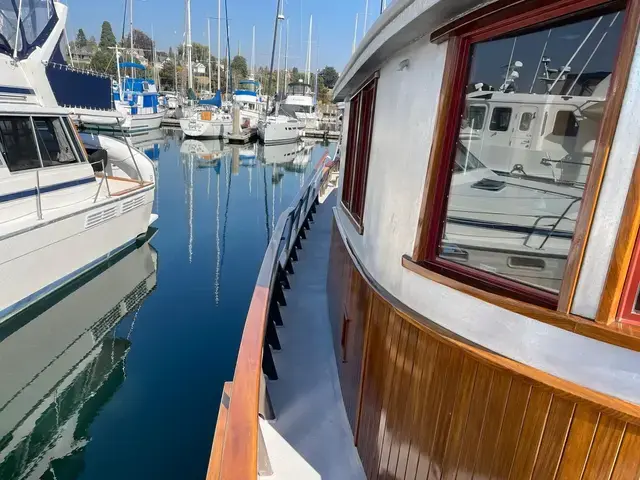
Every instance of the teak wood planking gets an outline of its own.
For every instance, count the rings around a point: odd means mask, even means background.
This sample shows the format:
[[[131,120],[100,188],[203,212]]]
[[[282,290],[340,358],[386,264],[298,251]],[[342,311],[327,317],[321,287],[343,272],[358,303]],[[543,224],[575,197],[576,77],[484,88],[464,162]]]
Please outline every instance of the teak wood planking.
[[[357,419],[357,448],[368,479],[442,479],[483,478],[519,480],[525,478],[554,479],[637,479],[640,474],[640,407],[607,397],[465,343],[433,328],[399,308],[371,279],[344,242],[339,228],[335,223],[331,256],[349,263],[345,266],[332,263],[329,279],[348,272],[349,280],[341,283],[351,293],[343,293],[343,301],[353,304],[353,295],[359,292],[370,303],[363,320],[367,333],[361,355],[362,374],[360,382],[361,398]],[[343,391],[355,387],[342,384]]]

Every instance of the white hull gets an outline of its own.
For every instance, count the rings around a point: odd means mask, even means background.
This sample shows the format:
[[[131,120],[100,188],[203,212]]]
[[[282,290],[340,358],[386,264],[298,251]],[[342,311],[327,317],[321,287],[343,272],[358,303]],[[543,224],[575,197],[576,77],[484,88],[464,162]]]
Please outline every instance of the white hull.
[[[66,283],[115,252],[125,247],[147,232],[152,214],[154,187],[150,186],[125,195],[115,197],[64,217],[33,225],[0,240],[0,258],[5,260],[0,266],[0,322]]]
[[[165,111],[148,114],[125,115],[124,119],[121,123],[121,127],[117,125],[113,125],[112,117],[105,118],[104,122],[99,116],[84,117],[80,117],[79,123],[87,129],[104,132],[112,132],[119,133],[121,129],[126,133],[131,133],[151,130],[160,128],[163,119],[165,115]]]
[[[283,144],[297,142],[300,137],[300,131],[298,122],[294,121],[283,122],[271,121],[265,122],[260,122],[258,126],[258,135],[262,142],[266,145]]]
[[[233,128],[232,121],[220,120],[215,120],[209,121],[190,118],[180,119],[180,127],[185,135],[191,137],[214,138],[221,138],[231,133]]]

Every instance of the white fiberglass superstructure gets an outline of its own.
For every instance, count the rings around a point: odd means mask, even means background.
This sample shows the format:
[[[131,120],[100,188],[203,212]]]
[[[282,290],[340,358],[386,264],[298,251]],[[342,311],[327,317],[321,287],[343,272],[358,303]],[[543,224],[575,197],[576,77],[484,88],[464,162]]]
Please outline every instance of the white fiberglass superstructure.
[[[244,128],[249,127],[253,128],[257,126],[260,117],[264,115],[265,108],[266,106],[261,94],[261,87],[260,83],[252,79],[240,80],[238,89],[234,92],[234,101],[239,105],[241,118],[240,125]]]
[[[282,103],[294,113],[304,128],[319,129],[319,124],[316,112],[316,106],[313,91],[311,85],[304,83],[301,78],[298,83],[293,82],[288,85],[287,94]]]
[[[18,22],[21,39],[15,44],[16,33],[8,21],[0,30],[4,47],[0,48],[0,70],[2,74],[0,100],[0,322],[145,235],[150,224],[156,217],[152,212],[156,176],[154,163],[127,143],[114,139],[95,136],[87,149],[72,123],[69,110],[59,106],[69,89],[78,90],[86,78],[94,82],[89,88],[110,80],[61,67],[58,59],[65,57],[61,42],[68,8],[60,3],[48,1],[28,8],[35,9],[31,22]],[[5,5],[2,13],[5,18],[21,18],[19,11]],[[89,116],[94,110],[78,102],[76,108]],[[99,112],[104,115],[119,119],[117,113]],[[36,39],[29,45],[25,39]]]

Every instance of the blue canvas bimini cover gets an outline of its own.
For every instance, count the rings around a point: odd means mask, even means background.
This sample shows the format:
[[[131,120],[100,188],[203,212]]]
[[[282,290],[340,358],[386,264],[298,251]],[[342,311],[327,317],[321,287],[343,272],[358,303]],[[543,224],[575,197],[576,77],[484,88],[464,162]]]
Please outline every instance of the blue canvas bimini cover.
[[[46,69],[46,73],[57,102],[59,106],[82,108],[109,110],[113,108],[112,101],[112,81],[110,77],[88,72],[73,69],[63,65],[48,63]]]

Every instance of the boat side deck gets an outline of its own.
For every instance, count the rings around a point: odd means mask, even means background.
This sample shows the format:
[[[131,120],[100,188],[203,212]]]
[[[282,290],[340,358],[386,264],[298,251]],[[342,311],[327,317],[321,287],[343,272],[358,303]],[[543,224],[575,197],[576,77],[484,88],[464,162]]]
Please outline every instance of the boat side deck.
[[[335,192],[325,203],[318,206],[315,218],[298,254],[299,261],[293,264],[296,274],[288,276],[292,289],[285,291],[287,306],[281,308],[284,326],[277,328],[282,350],[273,352],[279,380],[267,382],[276,420],[272,421],[260,420],[260,425],[274,476],[278,479],[364,479],[365,475],[354,444],[341,393],[328,313],[326,284],[327,280],[331,232],[332,207],[335,203]]]

